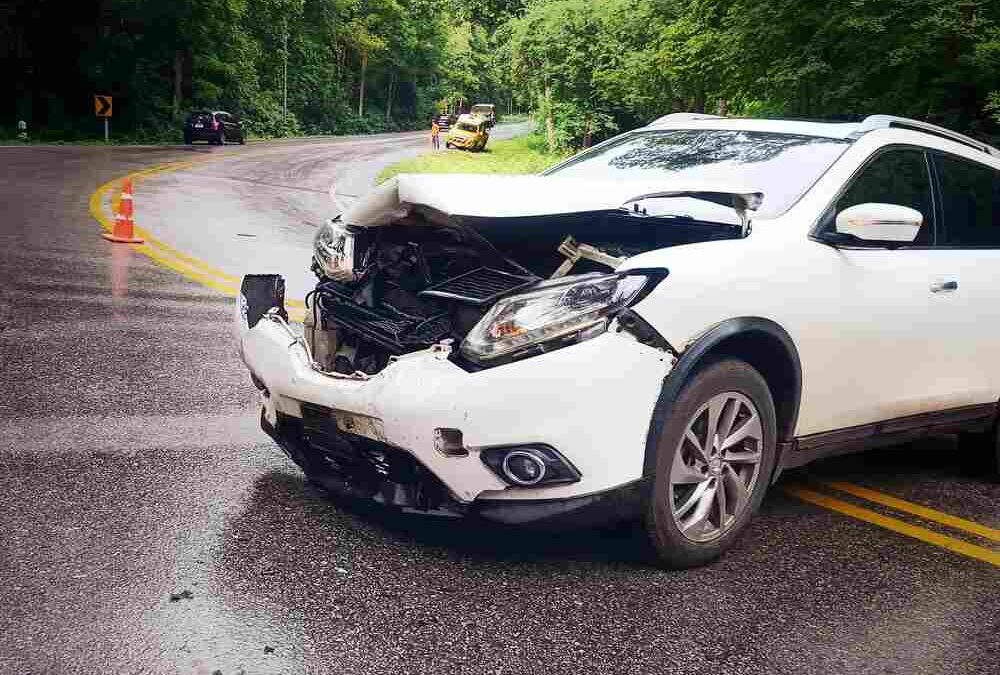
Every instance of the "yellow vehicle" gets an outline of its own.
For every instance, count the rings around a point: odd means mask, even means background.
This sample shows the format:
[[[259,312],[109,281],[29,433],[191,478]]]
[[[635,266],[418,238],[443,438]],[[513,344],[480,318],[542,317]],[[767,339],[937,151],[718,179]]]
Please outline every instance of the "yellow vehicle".
[[[458,120],[449,130],[446,140],[446,148],[452,147],[466,149],[472,151],[480,151],[484,149],[489,138],[488,125],[488,120],[477,116],[465,114],[459,116]]]
[[[492,128],[496,122],[496,112],[494,104],[483,104],[481,103],[473,105],[470,111],[472,115],[487,119],[489,128]]]

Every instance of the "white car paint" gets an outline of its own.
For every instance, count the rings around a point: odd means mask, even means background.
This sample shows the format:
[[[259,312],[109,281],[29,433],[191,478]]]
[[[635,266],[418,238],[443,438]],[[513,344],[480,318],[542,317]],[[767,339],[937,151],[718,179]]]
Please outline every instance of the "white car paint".
[[[700,192],[740,195],[752,211],[757,199],[757,189],[746,185],[703,181],[695,182],[658,181],[654,182],[581,180],[556,176],[401,174],[385,182],[363,199],[353,203],[342,215],[343,223],[363,227],[375,227],[387,225],[403,217],[413,208],[422,208],[442,222],[450,216],[477,217],[518,217],[589,212],[622,206],[647,194]]]
[[[995,358],[1000,332],[1000,304],[993,276],[1000,250],[898,249],[838,249],[810,238],[810,232],[850,179],[879,149],[905,144],[947,152],[1000,170],[1000,158],[948,139],[908,129],[878,128],[862,134],[799,200],[778,217],[754,220],[752,234],[745,238],[683,245],[644,253],[627,260],[620,269],[663,268],[670,276],[633,309],[681,352],[717,323],[739,317],[762,317],[781,325],[796,345],[802,365],[802,391],[795,436],[800,436],[964,405],[996,402],[1000,396],[1000,366]],[[595,493],[640,478],[650,417],[663,381],[672,366],[668,354],[614,331],[577,345],[470,374],[428,349],[403,358],[367,380],[335,379],[315,371],[306,352],[274,318],[240,330],[243,360],[270,389],[264,410],[294,415],[301,400],[382,420],[386,441],[412,452],[464,502],[483,497],[513,499],[557,498]],[[618,206],[637,193],[674,189],[713,189],[705,185],[641,185],[625,182],[574,181],[558,177],[402,177],[353,205],[344,215],[345,222],[366,226],[386,224],[412,208],[425,208],[444,215],[522,215],[581,211]],[[551,443],[580,468],[584,480],[575,484],[529,489],[507,487],[478,460],[477,451],[492,446],[535,441]],[[655,128],[746,129],[850,138],[861,125],[700,118],[660,121]],[[433,450],[433,430],[438,427],[462,428],[473,454],[463,458],[446,457]],[[713,186],[727,192],[750,193],[752,186]],[[947,280],[961,281],[956,292],[937,292]]]
[[[667,353],[635,342],[627,333],[611,332],[578,345],[580,349],[563,349],[503,367],[469,373],[442,357],[441,351],[423,350],[403,357],[368,379],[332,378],[313,369],[306,347],[280,319],[264,319],[250,330],[238,314],[237,319],[243,360],[254,374],[268,385],[269,396],[261,396],[266,416],[273,425],[277,412],[301,417],[300,403],[304,401],[382,421],[385,442],[410,451],[442,480],[460,501],[469,502],[477,497],[538,499],[599,492],[636,479],[641,473],[649,416],[671,363]],[[584,479],[569,485],[511,490],[480,461],[479,452],[485,448],[534,442],[568,449]],[[470,456],[449,458],[433,449],[435,428],[461,428]]]
[[[864,240],[881,241],[890,241],[902,243],[912,243],[917,237],[924,220],[923,215],[917,209],[891,204],[867,203],[853,206],[839,212],[836,217],[836,232],[852,235]]]
[[[754,220],[752,236],[745,239],[700,243],[648,252],[628,260],[621,268],[664,267],[671,275],[635,308],[673,345],[686,346],[713,325],[740,315],[770,319],[787,330],[799,351],[803,382],[796,436],[805,435],[963,405],[996,402],[1000,396],[1000,369],[988,355],[999,347],[1000,317],[996,301],[982,302],[990,294],[984,279],[969,280],[971,294],[981,299],[975,307],[963,281],[955,294],[932,293],[931,284],[964,270],[974,278],[989,275],[990,265],[1000,261],[1000,250],[903,249],[837,249],[809,238],[810,231],[852,176],[878,149],[898,145],[924,146],[964,157],[1000,170],[1000,159],[950,141],[908,130],[887,129],[870,132],[855,142],[799,202],[775,220]]]

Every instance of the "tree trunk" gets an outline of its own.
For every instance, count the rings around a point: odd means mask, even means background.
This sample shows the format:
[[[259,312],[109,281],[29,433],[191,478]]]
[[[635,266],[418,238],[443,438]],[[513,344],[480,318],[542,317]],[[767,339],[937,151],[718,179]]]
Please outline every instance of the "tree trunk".
[[[394,94],[395,80],[396,76],[395,71],[390,71],[389,83],[387,88],[386,111],[385,116],[387,120],[391,119],[391,113]]]
[[[693,112],[700,113],[705,113],[705,89],[703,84],[699,84],[695,97],[693,107]]]
[[[585,129],[582,144],[583,149],[586,149],[590,147],[592,142],[592,134],[591,117],[586,117]]]
[[[363,118],[364,112],[364,103],[366,79],[366,72],[368,61],[368,54],[366,50],[361,53],[361,63],[360,82],[359,93],[358,116]]]
[[[183,59],[184,55],[182,50],[175,50],[173,62],[174,77],[173,88],[173,115],[175,119],[179,118],[180,114],[182,95],[183,73]]]
[[[556,150],[556,141],[554,121],[551,100],[551,86],[546,84],[545,91],[546,117],[546,132],[549,151],[554,153]]]

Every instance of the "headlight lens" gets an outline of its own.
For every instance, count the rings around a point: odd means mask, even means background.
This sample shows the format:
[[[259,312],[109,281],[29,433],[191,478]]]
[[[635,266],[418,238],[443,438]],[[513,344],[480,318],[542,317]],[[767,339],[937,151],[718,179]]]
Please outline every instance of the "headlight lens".
[[[460,349],[465,357],[475,361],[487,362],[512,356],[532,347],[553,348],[593,337],[605,331],[611,318],[625,307],[653,282],[651,277],[639,274],[621,275],[592,274],[580,277],[569,277],[540,283],[529,293],[509,297],[498,301],[465,338]]]
[[[320,271],[328,278],[341,282],[349,282],[355,280],[354,267],[355,237],[344,224],[338,221],[328,221],[317,230],[314,238],[313,258]]]

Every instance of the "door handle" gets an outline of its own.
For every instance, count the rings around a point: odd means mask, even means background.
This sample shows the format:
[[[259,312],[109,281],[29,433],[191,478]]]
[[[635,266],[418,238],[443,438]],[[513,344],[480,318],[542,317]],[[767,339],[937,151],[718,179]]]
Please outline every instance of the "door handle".
[[[940,280],[932,283],[929,290],[933,293],[945,292],[958,290],[958,284],[957,280]]]

